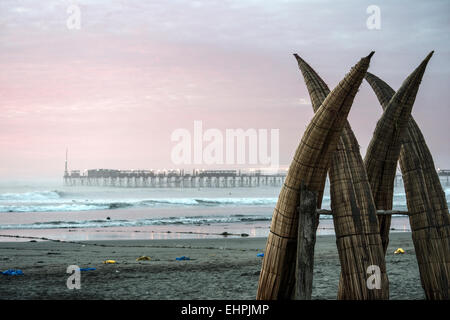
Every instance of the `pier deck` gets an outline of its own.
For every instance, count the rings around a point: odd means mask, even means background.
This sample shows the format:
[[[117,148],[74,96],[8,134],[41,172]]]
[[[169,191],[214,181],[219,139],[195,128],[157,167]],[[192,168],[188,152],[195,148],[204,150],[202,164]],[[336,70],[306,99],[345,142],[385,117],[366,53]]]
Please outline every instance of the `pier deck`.
[[[78,170],[66,171],[63,178],[65,186],[94,186],[117,187],[131,187],[168,188],[173,187],[180,188],[210,188],[243,187],[281,186],[287,173],[283,172],[271,173],[265,173],[257,170],[255,171],[243,172],[240,170],[194,170],[190,172],[183,170],[125,170],[103,169],[90,169],[82,173]]]
[[[252,171],[230,170],[195,170],[188,172],[184,170],[127,170],[105,169],[91,169],[83,172],[79,170],[65,171],[63,179],[66,186],[94,186],[117,187],[134,187],[163,188],[177,187],[178,188],[210,188],[243,187],[280,186],[283,184],[286,175],[286,171],[274,173],[267,173],[257,170]],[[446,186],[450,185],[450,170],[438,170],[441,181]],[[403,184],[402,175],[397,175],[394,182],[396,187]]]

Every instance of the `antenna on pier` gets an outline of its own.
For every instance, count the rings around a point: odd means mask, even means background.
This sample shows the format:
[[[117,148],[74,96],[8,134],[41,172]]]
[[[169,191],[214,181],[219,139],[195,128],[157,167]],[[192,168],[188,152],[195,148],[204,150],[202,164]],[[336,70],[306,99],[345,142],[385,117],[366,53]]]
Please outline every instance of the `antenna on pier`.
[[[64,175],[67,176],[68,176],[68,148],[66,148],[66,153],[65,164],[65,168]]]

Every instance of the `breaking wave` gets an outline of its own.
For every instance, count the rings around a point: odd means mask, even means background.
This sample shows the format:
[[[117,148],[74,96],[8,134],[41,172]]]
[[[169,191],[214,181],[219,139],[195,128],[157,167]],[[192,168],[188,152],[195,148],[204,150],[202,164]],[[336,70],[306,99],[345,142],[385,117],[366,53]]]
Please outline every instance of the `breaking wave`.
[[[144,208],[148,207],[152,208],[167,207],[235,207],[258,206],[274,207],[277,201],[277,197],[199,197],[172,198],[168,197],[164,198],[134,199],[130,197],[123,199],[90,199],[86,200],[87,195],[78,195],[54,190],[52,191],[42,191],[18,193],[4,193],[0,194],[0,213],[11,212],[69,212],[99,210],[112,210],[130,208]],[[404,192],[399,190],[394,196],[393,206],[395,210],[407,210],[406,195]],[[322,205],[323,208],[329,208],[330,204],[330,199],[329,195],[324,195]],[[450,202],[450,188],[446,187],[444,188],[448,204]]]
[[[18,194],[0,194],[0,212],[57,212],[78,211],[101,210],[107,210],[136,207],[136,208],[155,207],[216,206],[274,206],[278,198],[167,198],[145,199],[107,200],[84,200],[63,198],[61,192],[55,191],[50,191],[46,192],[34,192]]]
[[[57,191],[41,191],[37,192],[15,193],[6,193],[0,194],[0,201],[22,201],[20,202],[29,201],[35,201],[56,200],[61,199],[63,195],[63,192]]]

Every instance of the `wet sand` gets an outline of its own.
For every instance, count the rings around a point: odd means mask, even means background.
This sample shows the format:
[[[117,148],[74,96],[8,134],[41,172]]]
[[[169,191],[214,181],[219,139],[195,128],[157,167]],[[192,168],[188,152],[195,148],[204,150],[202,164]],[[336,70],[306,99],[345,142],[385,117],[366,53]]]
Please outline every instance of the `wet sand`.
[[[0,270],[22,269],[24,276],[12,276],[0,275],[0,299],[153,299],[164,300],[201,299],[255,299],[262,258],[256,256],[264,251],[266,238],[223,238],[219,239],[149,240],[103,241],[76,243],[40,241],[36,242],[0,242]],[[390,299],[424,299],[418,268],[410,233],[392,233],[386,260],[390,285]],[[315,265],[313,289],[313,299],[336,299],[340,267],[334,236],[318,236],[315,253]],[[81,268],[96,268],[95,271],[81,271],[81,289],[68,289],[66,285],[67,278],[71,275],[66,272],[68,265],[77,265]],[[407,252],[401,256],[392,254],[400,246]],[[151,261],[136,261],[136,258],[143,255],[151,257]],[[192,260],[178,262],[175,257],[186,256]],[[116,260],[117,264],[102,264],[107,259]]]

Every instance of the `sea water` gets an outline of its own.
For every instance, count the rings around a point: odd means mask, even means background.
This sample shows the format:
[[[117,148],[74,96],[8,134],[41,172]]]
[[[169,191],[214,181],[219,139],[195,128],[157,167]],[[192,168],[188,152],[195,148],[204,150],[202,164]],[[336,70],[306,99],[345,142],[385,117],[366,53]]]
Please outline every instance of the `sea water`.
[[[134,239],[205,238],[210,237],[237,236],[264,237],[268,235],[272,214],[278,198],[280,187],[228,188],[125,188],[103,187],[68,187],[57,181],[41,183],[11,182],[0,186],[0,241],[29,240],[43,238],[78,241],[84,240]],[[407,210],[404,188],[400,183],[394,190],[394,210]],[[395,231],[411,231],[407,217],[393,215],[391,228]],[[334,230],[331,216],[321,215],[318,234],[333,234]],[[330,209],[329,187],[327,182],[321,208]],[[448,203],[450,201],[450,187],[442,180]]]

